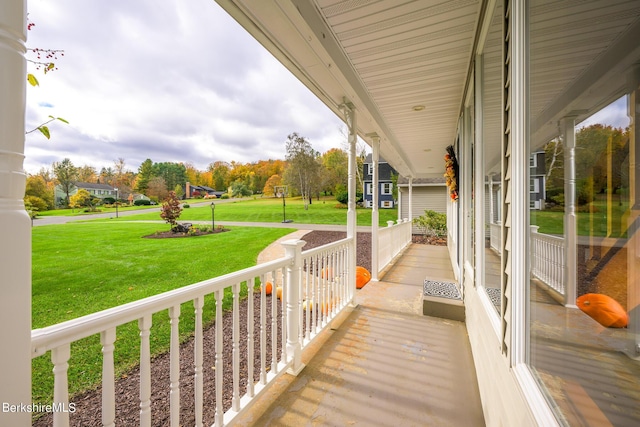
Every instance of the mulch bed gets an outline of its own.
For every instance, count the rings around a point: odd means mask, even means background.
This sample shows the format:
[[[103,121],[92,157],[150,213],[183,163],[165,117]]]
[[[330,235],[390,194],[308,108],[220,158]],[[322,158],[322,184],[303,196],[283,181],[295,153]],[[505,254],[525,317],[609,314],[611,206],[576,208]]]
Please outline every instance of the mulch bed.
[[[159,232],[149,235],[143,237],[143,238],[154,239],[176,238],[180,238],[200,236],[220,233],[230,231],[230,229],[220,228],[214,229],[216,230],[203,231],[195,227],[194,231],[188,233],[169,231]]]
[[[151,371],[151,399],[152,423],[155,427],[168,425],[170,417],[169,390],[170,356],[168,352],[152,358]],[[116,379],[115,389],[116,401],[116,425],[128,426],[139,425],[139,396],[140,374],[138,366],[120,377]],[[189,337],[180,347],[180,425],[195,425],[194,374],[194,339]],[[215,323],[204,329],[204,361],[203,365],[204,393],[204,421],[208,426],[214,423],[215,407]],[[76,404],[76,412],[70,414],[70,425],[81,427],[101,426],[101,387],[72,397],[69,401]],[[225,388],[222,393],[224,412],[230,408],[233,394],[233,376],[231,360],[233,356],[232,335],[233,318],[230,311],[223,314],[224,339],[223,350]],[[306,243],[302,250],[308,250],[347,237],[345,232],[313,231],[302,237]],[[357,264],[371,270],[371,233],[357,233]],[[246,359],[247,349],[247,339],[240,339],[239,350],[241,359],[240,378],[246,378],[248,366]],[[260,347],[259,315],[254,326],[254,354],[259,354]],[[48,413],[33,422],[34,427],[52,426],[52,414]],[[239,319],[247,319],[247,298],[239,302]],[[278,304],[278,345],[277,354],[280,359],[281,334],[280,313],[282,304]],[[254,381],[258,381],[260,373],[260,362],[258,358],[254,363]],[[268,367],[272,356],[271,342],[267,339],[266,349]],[[271,318],[271,296],[267,296],[267,319]],[[260,298],[256,295],[254,301],[254,312],[259,314]],[[246,326],[240,321],[240,337],[246,337]],[[246,382],[240,382],[240,398],[246,393]],[[271,337],[271,322],[267,320],[267,337]],[[153,235],[148,238],[163,238]],[[164,237],[185,237],[164,235]]]

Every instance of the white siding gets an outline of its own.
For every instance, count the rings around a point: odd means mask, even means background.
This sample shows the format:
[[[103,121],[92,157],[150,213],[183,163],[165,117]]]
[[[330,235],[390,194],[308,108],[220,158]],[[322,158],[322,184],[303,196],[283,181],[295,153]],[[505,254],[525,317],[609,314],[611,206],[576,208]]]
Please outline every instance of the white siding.
[[[440,213],[446,213],[447,209],[446,205],[447,199],[447,189],[445,185],[437,186],[414,186],[412,191],[413,195],[413,218],[423,215],[425,210],[433,210]],[[399,196],[401,199],[400,207],[401,205],[400,218],[408,218],[409,212],[409,192],[408,187],[399,187]],[[420,234],[420,230],[413,225],[412,230],[412,234]]]

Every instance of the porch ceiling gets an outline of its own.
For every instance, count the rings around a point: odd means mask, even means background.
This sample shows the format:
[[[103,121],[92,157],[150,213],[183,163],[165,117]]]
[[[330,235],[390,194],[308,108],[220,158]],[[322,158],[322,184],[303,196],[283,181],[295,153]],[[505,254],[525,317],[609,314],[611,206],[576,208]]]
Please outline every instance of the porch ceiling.
[[[347,101],[356,107],[358,134],[370,144],[373,132],[381,138],[381,155],[403,175],[418,178],[441,176],[444,169],[442,157],[446,146],[455,142],[456,129],[473,49],[481,2],[477,0],[383,1],[372,0],[348,1],[326,0],[216,0],[226,10],[335,112],[342,117],[340,105]]]

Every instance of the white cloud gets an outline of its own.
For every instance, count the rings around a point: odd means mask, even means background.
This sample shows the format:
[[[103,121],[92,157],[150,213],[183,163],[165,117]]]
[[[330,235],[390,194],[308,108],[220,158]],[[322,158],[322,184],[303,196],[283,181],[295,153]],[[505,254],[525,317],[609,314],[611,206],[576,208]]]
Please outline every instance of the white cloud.
[[[333,147],[341,147],[343,138],[339,131],[341,121],[305,88],[216,4],[209,0],[162,0],[116,0],[108,2],[93,0],[30,0],[28,18],[37,25],[29,33],[28,47],[64,49],[66,54],[56,61],[59,70],[44,75],[30,67],[40,80],[40,86],[28,89],[27,112],[27,128],[32,129],[52,115],[65,118],[70,124],[52,123],[50,142],[37,132],[27,135],[25,167],[30,173],[68,156],[77,166],[89,164],[99,168],[112,166],[115,159],[124,158],[129,169],[136,170],[143,160],[188,162],[203,170],[209,163],[219,160],[247,162],[270,158],[285,158],[284,142],[288,134],[295,131],[308,138],[316,150],[323,152]]]

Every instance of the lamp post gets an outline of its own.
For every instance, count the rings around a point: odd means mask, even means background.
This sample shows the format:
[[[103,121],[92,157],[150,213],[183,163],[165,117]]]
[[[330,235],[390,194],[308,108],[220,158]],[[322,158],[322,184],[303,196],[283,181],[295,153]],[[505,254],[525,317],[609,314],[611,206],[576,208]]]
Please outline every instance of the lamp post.
[[[118,209],[118,188],[114,188],[114,189],[116,193],[115,203],[116,207],[116,218],[120,217],[119,216]]]
[[[210,206],[211,206],[212,218],[212,231],[215,231],[215,219],[214,221],[215,204],[213,201]]]

